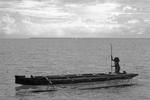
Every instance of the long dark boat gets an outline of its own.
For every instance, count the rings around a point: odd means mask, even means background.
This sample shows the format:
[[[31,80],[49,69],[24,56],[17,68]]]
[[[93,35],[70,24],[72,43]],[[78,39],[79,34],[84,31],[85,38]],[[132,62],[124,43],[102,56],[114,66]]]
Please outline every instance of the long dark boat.
[[[126,79],[132,79],[132,78],[137,76],[139,74],[131,73],[126,73],[125,71],[122,73],[113,73],[112,70],[112,44],[111,46],[111,72],[107,74],[105,73],[97,73],[81,74],[74,74],[62,75],[58,75],[42,76],[35,76],[27,77],[23,75],[24,76],[16,75],[15,78],[15,82],[16,84],[29,85],[48,85],[65,84],[73,84],[77,83],[90,82],[107,81],[111,80]]]
[[[77,83],[90,82],[105,81],[113,80],[122,79],[130,79],[138,75],[139,74],[130,73],[126,73],[114,74],[108,73],[110,74],[98,73],[94,73],[92,74],[73,74],[63,75],[59,75],[43,76],[33,76],[29,77],[16,75],[15,78],[15,82],[16,84],[29,85],[48,85],[63,84],[72,84]]]

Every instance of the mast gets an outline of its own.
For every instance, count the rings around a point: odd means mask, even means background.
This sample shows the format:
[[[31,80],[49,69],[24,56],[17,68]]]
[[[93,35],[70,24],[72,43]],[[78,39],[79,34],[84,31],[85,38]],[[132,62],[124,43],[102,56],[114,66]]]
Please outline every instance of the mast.
[[[110,56],[111,60],[111,74],[112,72],[112,58],[113,60],[112,51],[112,44],[110,44],[111,54],[111,58]]]

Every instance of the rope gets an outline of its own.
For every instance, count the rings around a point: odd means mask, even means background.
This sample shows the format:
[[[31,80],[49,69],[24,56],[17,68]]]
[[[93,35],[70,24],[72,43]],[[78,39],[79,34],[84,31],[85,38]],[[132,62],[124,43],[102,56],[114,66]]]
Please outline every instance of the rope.
[[[49,77],[45,77],[45,79],[50,83],[48,84],[53,85],[52,81],[47,78]]]
[[[47,79],[49,78],[45,76],[45,79],[49,82],[49,86],[50,85],[54,88],[55,88],[51,80]]]

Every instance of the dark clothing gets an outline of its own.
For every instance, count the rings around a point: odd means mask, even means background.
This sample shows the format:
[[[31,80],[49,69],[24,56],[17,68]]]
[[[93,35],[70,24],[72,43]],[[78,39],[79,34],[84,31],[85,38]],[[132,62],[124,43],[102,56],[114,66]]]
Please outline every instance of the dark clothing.
[[[115,73],[120,73],[120,64],[119,66],[120,59],[117,57],[114,58],[114,60],[112,56],[111,59],[112,57],[112,61],[114,61]]]
[[[115,63],[115,67],[114,65],[115,69],[115,73],[120,73],[120,67],[119,63]]]

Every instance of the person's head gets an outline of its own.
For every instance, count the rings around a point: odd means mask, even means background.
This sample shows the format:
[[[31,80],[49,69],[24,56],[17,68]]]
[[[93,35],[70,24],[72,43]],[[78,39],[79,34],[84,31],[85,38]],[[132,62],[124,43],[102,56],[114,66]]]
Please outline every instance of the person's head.
[[[119,63],[120,61],[119,57],[115,57],[114,60],[115,62]]]

